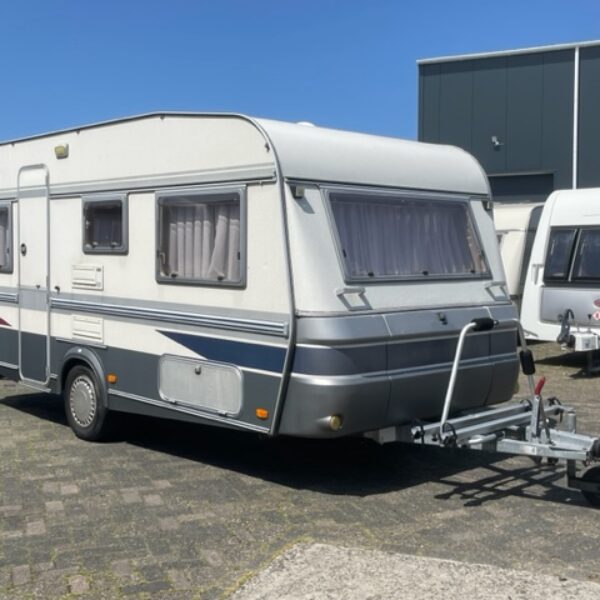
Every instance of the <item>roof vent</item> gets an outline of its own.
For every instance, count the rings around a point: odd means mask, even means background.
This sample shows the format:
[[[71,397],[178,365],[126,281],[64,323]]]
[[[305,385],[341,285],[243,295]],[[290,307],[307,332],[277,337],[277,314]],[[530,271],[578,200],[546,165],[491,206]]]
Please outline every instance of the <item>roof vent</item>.
[[[310,127],[317,127],[314,125],[315,124],[308,121],[301,121],[297,122],[298,125]]]

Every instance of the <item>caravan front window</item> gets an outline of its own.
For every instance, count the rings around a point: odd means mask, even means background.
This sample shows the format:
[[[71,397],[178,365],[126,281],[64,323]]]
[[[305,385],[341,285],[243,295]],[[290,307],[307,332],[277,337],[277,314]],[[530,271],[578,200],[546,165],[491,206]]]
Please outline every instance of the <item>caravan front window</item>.
[[[572,228],[564,228],[562,229],[553,229],[550,234],[549,242],[544,272],[544,280],[564,280],[568,277],[572,251],[576,235],[576,230]]]
[[[451,278],[480,277],[488,274],[488,270],[471,217],[468,203],[464,201],[379,193],[339,191],[329,191],[329,200],[338,238],[340,252],[348,280],[391,280],[411,278]]]
[[[12,254],[11,250],[12,242],[12,238],[11,207],[10,203],[0,205],[0,272],[5,273],[12,273]]]
[[[243,247],[242,230],[243,216],[242,189],[234,190],[207,190],[166,193],[158,196],[158,249],[157,280],[175,283],[193,283],[243,285]]]
[[[579,241],[575,258],[572,278],[575,280],[595,280],[600,279],[600,230],[596,229],[583,229],[580,234]]]

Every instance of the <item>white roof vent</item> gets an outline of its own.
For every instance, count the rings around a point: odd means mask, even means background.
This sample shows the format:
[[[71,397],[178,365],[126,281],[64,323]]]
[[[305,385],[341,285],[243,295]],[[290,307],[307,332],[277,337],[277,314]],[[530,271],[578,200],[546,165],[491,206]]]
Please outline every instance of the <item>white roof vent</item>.
[[[298,125],[310,127],[316,127],[315,124],[308,121],[301,121],[297,122],[297,126]]]

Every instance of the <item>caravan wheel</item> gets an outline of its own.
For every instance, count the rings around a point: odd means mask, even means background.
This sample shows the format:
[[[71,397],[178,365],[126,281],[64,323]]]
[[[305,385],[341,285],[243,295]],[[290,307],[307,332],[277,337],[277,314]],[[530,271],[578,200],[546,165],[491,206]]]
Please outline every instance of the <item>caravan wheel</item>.
[[[82,365],[77,365],[69,372],[64,389],[65,410],[68,422],[75,434],[80,438],[92,441],[100,441],[106,436],[108,429],[108,411],[103,400],[96,376],[91,369]]]

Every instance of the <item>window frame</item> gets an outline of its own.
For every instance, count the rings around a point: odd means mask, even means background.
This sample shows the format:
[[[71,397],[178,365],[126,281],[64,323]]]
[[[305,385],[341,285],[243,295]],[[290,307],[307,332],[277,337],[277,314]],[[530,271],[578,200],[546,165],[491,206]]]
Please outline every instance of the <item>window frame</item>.
[[[546,283],[555,284],[566,283],[570,281],[573,267],[574,257],[578,248],[580,235],[581,227],[570,225],[551,227],[549,232],[545,250],[543,267],[544,269],[543,282]],[[562,277],[553,277],[547,275],[547,267],[549,255],[551,237],[553,233],[558,231],[573,231],[574,234],[566,265],[566,274]]]
[[[247,285],[247,185],[230,185],[223,186],[197,187],[192,188],[159,190],[155,194],[155,278],[157,283],[165,285],[181,285],[188,286],[245,289]],[[169,199],[193,196],[198,197],[223,196],[237,194],[239,198],[240,214],[240,277],[238,281],[222,281],[210,279],[201,279],[178,277],[174,278],[163,274],[161,267],[162,242],[161,207],[168,203]],[[224,198],[220,200],[214,200],[210,203],[228,202],[230,200]],[[190,199],[189,203],[194,204]]]
[[[569,281],[577,284],[596,283],[600,281],[600,276],[596,277],[588,277],[576,276],[575,274],[580,262],[580,256],[579,252],[583,234],[588,231],[592,231],[600,233],[600,227],[596,226],[582,226],[577,228],[577,233],[572,254],[569,273]]]
[[[128,194],[124,192],[120,193],[111,193],[87,195],[82,196],[82,248],[84,254],[93,255],[127,255],[129,251],[129,235],[128,237],[129,225]],[[101,246],[93,247],[86,244],[86,208],[91,205],[106,204],[113,204],[120,201],[122,218],[121,225],[121,245],[113,247]]]
[[[343,276],[344,282],[348,284],[392,284],[401,282],[408,283],[424,283],[438,281],[457,281],[490,280],[492,276],[488,259],[476,223],[471,205],[472,197],[462,194],[427,192],[402,189],[381,189],[356,186],[323,186],[321,190],[324,201],[330,231],[333,237],[337,259]],[[359,277],[353,276],[349,273],[343,254],[341,241],[331,202],[331,194],[342,193],[377,197],[404,198],[411,200],[450,202],[461,204],[465,207],[468,220],[471,226],[481,254],[481,259],[485,267],[485,271],[481,273],[467,274],[426,275],[403,275],[380,277]]]
[[[10,274],[14,273],[14,231],[13,208],[14,200],[0,200],[0,211],[6,208],[8,217],[7,233],[8,241],[7,245],[8,251],[8,258],[7,265],[3,266],[0,266],[0,274]]]

